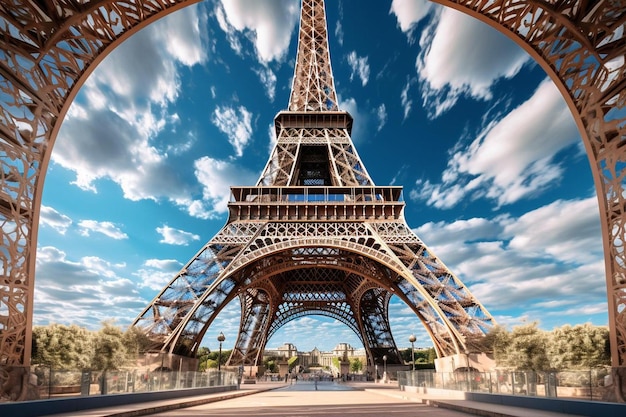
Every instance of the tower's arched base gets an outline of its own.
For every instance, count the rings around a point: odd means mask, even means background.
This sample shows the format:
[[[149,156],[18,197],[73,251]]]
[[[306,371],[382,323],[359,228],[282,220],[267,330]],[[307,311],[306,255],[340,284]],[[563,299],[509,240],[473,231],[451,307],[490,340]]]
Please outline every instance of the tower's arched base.
[[[464,354],[459,354],[451,355],[435,359],[435,367],[437,371],[443,373],[454,372],[460,369],[468,370],[469,369],[481,372],[488,372],[495,370],[496,364],[495,360],[492,355],[490,355],[483,353],[476,353]]]
[[[144,369],[149,372],[153,372],[164,371],[166,372],[173,371],[177,372],[198,371],[199,359],[192,357],[188,357],[170,353],[162,352],[154,352],[150,353],[146,353],[142,356],[138,358],[136,366],[140,369]]]

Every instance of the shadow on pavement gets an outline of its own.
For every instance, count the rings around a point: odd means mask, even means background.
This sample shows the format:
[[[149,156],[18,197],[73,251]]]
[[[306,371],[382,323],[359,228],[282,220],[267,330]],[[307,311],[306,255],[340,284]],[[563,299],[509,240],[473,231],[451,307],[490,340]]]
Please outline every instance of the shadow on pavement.
[[[351,391],[355,390],[355,388],[335,382],[325,381],[321,381],[317,382],[313,381],[299,381],[294,383],[283,388],[278,389],[274,391],[343,391]]]

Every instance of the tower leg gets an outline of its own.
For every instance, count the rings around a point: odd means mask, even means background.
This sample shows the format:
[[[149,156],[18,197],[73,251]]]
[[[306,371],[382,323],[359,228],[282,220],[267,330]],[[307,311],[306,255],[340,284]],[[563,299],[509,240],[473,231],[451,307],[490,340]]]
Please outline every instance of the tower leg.
[[[240,294],[240,299],[242,311],[238,338],[228,361],[228,365],[233,366],[259,366],[262,359],[261,355],[264,348],[268,326],[271,324],[271,307],[268,294],[262,290],[254,289],[249,289]]]
[[[144,355],[143,366],[147,368],[151,371],[159,370],[166,371],[197,371],[199,362],[198,358],[192,358],[180,355],[163,352],[157,353],[147,353]]]

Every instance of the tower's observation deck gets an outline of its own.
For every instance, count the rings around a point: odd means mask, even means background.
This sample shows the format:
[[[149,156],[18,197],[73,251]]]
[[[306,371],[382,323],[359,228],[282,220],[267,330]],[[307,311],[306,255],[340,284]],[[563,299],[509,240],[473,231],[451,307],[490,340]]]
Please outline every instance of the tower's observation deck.
[[[301,128],[308,129],[313,128],[346,129],[350,136],[354,119],[348,112],[342,111],[299,112],[293,111],[281,111],[275,118],[275,125],[276,137],[280,137],[280,128]]]

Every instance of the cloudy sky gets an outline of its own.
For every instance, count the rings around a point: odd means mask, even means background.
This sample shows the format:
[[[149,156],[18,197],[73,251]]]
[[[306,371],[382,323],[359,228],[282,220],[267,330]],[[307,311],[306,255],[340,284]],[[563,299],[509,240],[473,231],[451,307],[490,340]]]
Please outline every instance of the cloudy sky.
[[[567,323],[607,324],[606,290],[598,208],[589,163],[571,114],[560,94],[537,63],[507,37],[465,15],[422,0],[360,1],[326,0],[333,70],[341,108],[355,116],[353,140],[376,185],[403,185],[407,221],[421,239],[462,280],[503,326],[536,321],[546,330]],[[199,249],[224,225],[230,185],[254,185],[271,150],[273,116],[288,105],[297,41],[299,0],[208,0],[172,14],[138,33],[112,52],[91,75],[70,109],[55,144],[45,185],[39,231],[34,324],[72,323],[96,329],[103,320],[114,319],[118,325],[127,326]],[[357,337],[346,326],[313,315],[286,324],[269,342],[268,348],[292,341],[300,350],[330,349],[342,341],[361,347]],[[431,346],[423,327],[396,299],[390,309],[391,327],[399,347],[408,347],[408,334],[415,333],[419,346]],[[235,342],[240,317],[238,303],[232,303],[208,331],[204,345],[216,348],[215,336],[223,330],[228,348]]]

